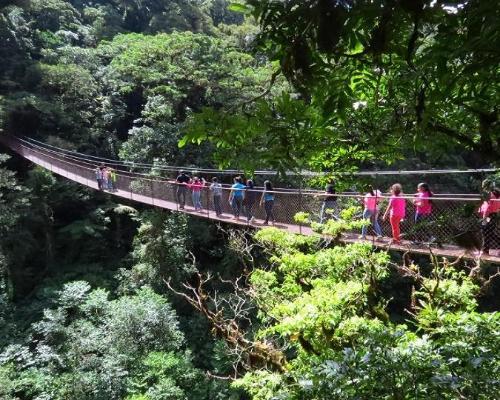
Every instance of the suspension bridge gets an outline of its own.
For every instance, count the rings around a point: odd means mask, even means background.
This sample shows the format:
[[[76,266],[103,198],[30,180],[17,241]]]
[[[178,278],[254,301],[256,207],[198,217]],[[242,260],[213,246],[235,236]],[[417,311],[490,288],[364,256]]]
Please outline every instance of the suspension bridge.
[[[251,224],[244,219],[234,220],[229,200],[230,185],[223,185],[222,205],[223,211],[220,215],[215,214],[212,196],[207,186],[203,188],[201,197],[203,209],[199,210],[189,206],[181,208],[176,197],[178,183],[172,177],[158,176],[137,172],[137,169],[149,167],[144,164],[136,164],[90,156],[59,148],[31,139],[0,135],[0,142],[17,154],[35,164],[81,185],[94,189],[99,190],[95,174],[96,168],[103,164],[114,167],[116,175],[116,181],[110,195],[149,205],[215,221],[250,227],[258,229],[264,227],[264,210],[260,207],[257,200],[253,212],[255,219]],[[407,196],[407,217],[403,222],[401,228],[403,239],[399,244],[392,243],[390,237],[390,225],[384,221],[380,221],[384,238],[376,241],[374,236],[367,235],[367,239],[376,247],[418,254],[431,254],[453,258],[479,259],[500,265],[500,223],[496,227],[496,231],[492,233],[490,255],[480,253],[482,239],[477,211],[481,203],[480,196],[471,194],[436,194],[432,197],[433,213],[425,228],[428,236],[433,238],[432,244],[419,244],[412,240],[415,231],[413,196]],[[310,227],[296,222],[294,216],[300,212],[305,212],[314,217],[318,215],[325,195],[320,191],[308,189],[296,189],[275,188],[273,192],[275,199],[274,213],[275,217],[274,227],[296,234],[310,235],[317,234]],[[341,209],[360,204],[362,196],[356,193],[337,193],[337,207]],[[359,237],[360,232],[348,232],[341,235],[341,240],[349,244],[362,241]],[[202,170],[207,175],[221,175],[219,170]],[[176,167],[164,168],[163,173],[176,173]],[[382,204],[388,196],[389,195],[382,195]],[[225,171],[230,175],[239,171]],[[269,170],[261,174],[270,174]],[[260,194],[262,189],[255,189]]]

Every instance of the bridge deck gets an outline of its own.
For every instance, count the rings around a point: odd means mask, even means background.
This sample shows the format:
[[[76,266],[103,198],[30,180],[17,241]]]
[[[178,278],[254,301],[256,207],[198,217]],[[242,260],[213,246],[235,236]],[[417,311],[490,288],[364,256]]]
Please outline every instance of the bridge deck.
[[[64,165],[72,163],[65,161],[58,161],[51,156],[40,151],[36,151],[20,144],[0,137],[0,141],[26,159],[58,175],[85,186],[98,190],[97,183],[88,172],[90,168],[78,167],[65,168]],[[199,212],[188,206],[181,210],[176,202],[162,198],[136,193],[132,190],[127,190],[119,185],[117,189],[107,193],[111,195],[160,208],[181,212],[201,218],[209,219],[214,221],[255,228],[261,228],[265,227],[262,220],[258,220],[254,223],[248,224],[245,219],[234,220],[232,215],[226,212],[218,216],[211,210],[207,208]],[[373,237],[367,236],[370,242],[376,247],[401,251],[418,254],[430,254],[430,247],[419,247],[406,240],[402,240],[401,244],[397,245],[391,244],[390,238],[385,237],[380,241],[375,241]],[[479,255],[469,254],[459,247],[451,245],[444,245],[440,248],[432,247],[432,253],[438,256],[454,258],[462,257],[468,259],[477,259]],[[311,228],[290,223],[277,222],[274,226],[292,233],[310,235],[314,234]],[[342,236],[342,241],[349,243],[361,242],[357,235],[348,233]],[[500,255],[483,255],[480,260],[500,264]]]

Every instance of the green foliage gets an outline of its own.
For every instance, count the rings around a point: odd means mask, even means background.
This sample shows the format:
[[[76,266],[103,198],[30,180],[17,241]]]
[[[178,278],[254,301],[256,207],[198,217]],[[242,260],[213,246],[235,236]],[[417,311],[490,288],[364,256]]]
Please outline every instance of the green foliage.
[[[250,106],[244,105],[244,112],[236,112],[235,107],[224,109],[204,109],[191,119],[181,145],[188,142],[197,143],[208,141],[216,147],[215,160],[222,166],[232,165],[247,170],[254,170],[262,166],[274,168],[283,173],[289,170],[299,171],[306,168],[324,169],[349,170],[355,165],[374,157],[374,147],[365,139],[351,129],[347,130],[337,121],[332,119],[331,115],[325,115],[321,108],[279,89],[284,87],[282,83],[273,89],[274,96],[268,95],[269,99],[259,99]],[[250,145],[252,149],[253,158],[245,157],[245,152]],[[386,157],[380,152],[379,157],[390,158],[390,153]]]
[[[3,236],[7,234],[9,230],[17,221],[22,210],[29,206],[29,201],[27,197],[29,192],[21,185],[17,181],[15,177],[15,173],[4,168],[3,165],[9,158],[6,154],[0,154],[0,234]]]
[[[257,305],[261,324],[255,336],[259,340],[280,344],[287,355],[286,371],[282,373],[252,369],[233,385],[244,389],[255,399],[356,399],[360,398],[393,399],[440,398],[444,399],[467,398],[489,399],[498,390],[498,383],[495,377],[500,368],[497,331],[500,321],[498,313],[477,314],[478,285],[469,277],[447,265],[437,263],[429,275],[422,276],[417,266],[410,267],[419,272],[412,275],[413,293],[408,293],[407,304],[402,306],[412,312],[405,315],[407,323],[401,325],[401,317],[391,315],[385,291],[387,280],[395,278],[388,253],[376,251],[368,243],[330,247],[306,246],[291,235],[270,229],[258,232],[256,238],[270,255],[268,264],[252,272],[250,278],[250,295]]]
[[[428,0],[391,2],[383,1],[302,1],[246,0],[232,3],[232,9],[251,15],[259,22],[261,29],[255,42],[260,50],[279,66],[279,70],[289,81],[295,92],[291,97],[288,91],[278,96],[262,99],[252,107],[205,110],[194,117],[185,139],[196,142],[208,140],[217,147],[217,161],[223,165],[240,162],[241,156],[235,149],[252,147],[256,155],[254,165],[249,161],[241,166],[249,169],[270,165],[280,170],[309,168],[321,171],[349,170],[362,162],[372,164],[378,159],[388,162],[395,162],[405,153],[422,152],[436,161],[449,152],[450,144],[457,148],[465,148],[479,155],[484,162],[497,163],[499,158],[499,140],[496,80],[499,58],[492,45],[498,34],[498,10],[492,2],[458,1],[450,4]]]
[[[319,245],[319,238],[314,236],[306,236],[291,234],[277,228],[267,228],[258,231],[255,235],[255,239],[259,242],[274,249],[277,253],[294,251],[304,247],[309,247]]]
[[[276,373],[265,371],[255,371],[257,372],[248,373],[241,379],[234,382],[233,386],[237,388],[243,388],[256,400],[269,400],[277,398],[286,398],[284,397],[276,397],[276,393],[282,384],[283,377]],[[280,392],[280,396],[285,393]]]
[[[111,43],[102,43],[98,50],[101,54],[111,55],[113,59],[109,67],[110,80],[115,90],[123,96],[138,96],[147,98],[140,116],[143,126],[133,127],[129,132],[130,138],[121,150],[121,156],[132,160],[157,159],[178,160],[180,156],[176,145],[180,137],[181,124],[193,110],[197,111],[206,106],[216,106],[227,102],[245,101],[257,95],[265,85],[271,74],[269,65],[261,63],[252,56],[241,51],[232,45],[225,39],[218,39],[207,36],[185,33],[160,34],[153,37],[142,35],[122,35],[115,37]],[[183,157],[189,157],[192,150],[188,148],[181,151],[188,152]],[[200,163],[201,159],[193,159],[189,161]]]
[[[45,310],[43,319],[33,325],[33,333],[37,338],[34,347],[8,346],[0,357],[0,380],[12,379],[11,384],[3,386],[1,394],[7,398],[22,394],[28,398],[43,398],[50,395],[54,399],[78,398],[87,399],[123,399],[127,393],[143,394],[149,399],[168,398],[172,399],[201,398],[203,377],[192,366],[189,354],[182,350],[184,338],[179,329],[175,313],[165,299],[145,287],[133,295],[110,300],[107,292],[99,289],[92,291],[87,282],[73,282],[65,285],[58,295],[58,308]]]
[[[132,396],[126,398],[134,399],[139,398],[138,393],[144,393],[145,399],[155,400],[166,399],[178,400],[186,399],[187,392],[191,392],[192,398],[198,398],[199,394],[195,394],[192,390],[193,382],[204,380],[203,376],[197,371],[193,369],[189,361],[189,354],[184,358],[180,358],[177,354],[173,353],[157,352],[151,352],[143,361],[140,371],[130,384]],[[177,384],[173,377],[179,377]]]
[[[68,31],[72,30],[77,31],[79,27],[79,13],[71,4],[71,3],[64,0],[30,0],[30,5],[29,12],[36,16],[36,26],[35,28],[43,32],[46,31],[56,32],[64,36],[64,31]],[[73,33],[76,39],[78,38],[75,31]]]
[[[244,318],[245,337],[282,350],[285,372],[251,369],[232,385],[205,377],[206,369],[222,376],[230,374],[234,353],[223,342],[208,340],[208,322],[194,316],[177,297],[173,306],[162,296],[167,278],[176,286],[191,279],[196,266],[234,280],[242,271],[237,252],[244,243],[235,239],[229,248],[223,235],[206,224],[168,213],[136,211],[128,206],[109,203],[106,198],[57,180],[49,173],[14,162],[23,179],[22,186],[7,169],[0,168],[0,399],[17,399],[136,399],[237,399],[242,389],[255,399],[495,399],[499,390],[499,313],[478,313],[479,284],[450,265],[436,267],[428,274],[414,265],[402,267],[391,262],[389,255],[366,244],[338,245],[338,237],[345,229],[358,229],[365,221],[355,221],[356,207],[343,212],[340,219],[317,224],[305,213],[295,216],[300,225],[310,224],[317,234],[306,238],[271,228],[256,233],[252,266],[245,291],[258,309]],[[498,12],[495,2],[455,2],[456,8],[439,1],[239,1],[228,10],[226,0],[123,1],[95,0],[1,1],[0,10],[0,125],[10,133],[36,136],[59,146],[88,153],[158,163],[235,166],[247,170],[266,167],[280,169],[350,170],[379,160],[392,162],[414,151],[458,153],[448,146],[460,145],[491,162],[498,162],[497,58]],[[218,299],[232,300],[221,283]],[[152,188],[134,183],[134,190],[146,192]],[[118,282],[109,279],[119,264]],[[393,315],[395,306],[406,313]]]
[[[180,282],[187,277],[189,273],[194,272],[193,267],[187,261],[188,252],[187,224],[185,215],[168,215],[167,213],[147,212],[142,215],[141,222],[134,240],[134,249],[132,253],[134,264],[131,269],[124,269],[120,270],[121,291],[126,292],[132,291],[143,286],[148,285],[160,290],[164,287],[164,280],[170,278]]]

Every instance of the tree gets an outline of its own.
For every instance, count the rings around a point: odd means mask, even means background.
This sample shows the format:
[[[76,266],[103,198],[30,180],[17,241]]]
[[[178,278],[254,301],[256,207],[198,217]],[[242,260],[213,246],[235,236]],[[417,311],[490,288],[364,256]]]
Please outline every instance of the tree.
[[[0,381],[5,383],[5,376],[11,376],[15,383],[0,387],[0,396],[10,399],[15,395],[30,398],[50,396],[55,399],[79,398],[84,399],[105,399],[140,398],[158,400],[163,398],[176,399],[207,399],[203,375],[192,366],[189,352],[183,348],[184,338],[179,329],[176,315],[165,299],[145,287],[132,295],[109,301],[109,293],[102,289],[92,290],[87,282],[77,281],[66,284],[58,293],[57,308],[45,310],[43,318],[32,326],[32,333],[37,339],[34,346],[15,345],[7,347],[0,357]]]
[[[356,142],[365,151],[367,147],[372,151],[364,156],[365,161],[373,161],[375,155],[392,160],[399,154],[416,150],[438,155],[449,150],[449,144],[477,153],[482,164],[495,163],[500,159],[498,119],[498,71],[499,57],[493,43],[498,39],[499,10],[494,3],[478,1],[408,1],[400,0],[356,1],[336,1],[322,0],[278,2],[269,0],[249,0],[232,7],[250,14],[258,20],[261,30],[256,42],[258,48],[279,64],[280,70],[294,87],[299,101],[304,101],[313,110],[320,110],[323,116],[317,136],[305,129],[303,136],[310,139],[312,147],[326,144],[327,151],[315,150],[305,161],[320,170],[322,166],[314,161],[326,159],[331,146],[348,149],[344,158],[352,164],[350,148]],[[235,125],[221,124],[220,133],[208,136],[211,141],[226,143],[226,136],[235,131]],[[242,146],[251,143],[259,130],[250,128],[237,136]],[[292,141],[287,152],[280,153],[284,163],[299,157],[301,149],[296,152]],[[269,108],[277,108],[275,116],[288,122],[287,117],[276,105],[280,100],[269,99]],[[226,120],[226,114],[234,114],[234,110],[215,113],[209,121]],[[261,107],[257,106],[254,111],[244,110],[240,117],[257,117]],[[194,129],[186,138],[194,141],[207,139]],[[206,114],[194,118],[206,122]],[[332,144],[332,132],[337,136]]]
[[[245,389],[255,400],[269,400],[278,398],[297,399],[412,399],[429,396],[433,398],[454,399],[458,397],[488,399],[498,390],[496,378],[500,368],[497,338],[493,334],[500,328],[499,312],[479,313],[477,299],[492,289],[491,282],[500,276],[479,268],[470,268],[468,275],[454,263],[432,259],[430,271],[419,267],[406,257],[403,264],[395,264],[386,252],[375,251],[370,244],[331,245],[319,236],[303,237],[270,228],[255,233],[256,244],[241,249],[242,256],[252,261],[253,269],[232,283],[235,290],[233,296],[223,297],[207,287],[210,277],[199,277],[196,285],[184,284],[185,293],[168,286],[188,301],[211,322],[215,334],[227,341],[234,358],[236,379],[232,386]],[[322,232],[346,229],[351,221],[329,221],[321,228]],[[397,279],[405,283],[395,299],[391,286]],[[259,323],[251,316],[258,315]]]
[[[150,36],[135,34],[117,36],[112,42],[100,44],[98,51],[102,58],[111,59],[104,78],[115,98],[118,93],[128,105],[127,110],[128,129],[119,135],[124,139],[128,139],[121,149],[121,156],[130,160],[151,161],[155,158],[166,159],[167,163],[189,163],[204,164],[208,163],[207,148],[196,149],[190,148],[179,150],[175,146],[181,135],[181,130],[187,116],[207,105],[219,107],[223,104],[251,99],[263,90],[271,73],[271,66],[258,60],[234,46],[229,40],[215,38],[200,34],[185,32]]]

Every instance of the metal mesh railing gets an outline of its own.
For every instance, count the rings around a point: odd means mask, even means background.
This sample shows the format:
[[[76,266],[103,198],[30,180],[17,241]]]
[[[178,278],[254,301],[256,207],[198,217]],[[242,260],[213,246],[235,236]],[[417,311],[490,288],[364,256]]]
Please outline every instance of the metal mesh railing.
[[[423,243],[433,243],[437,246],[455,246],[471,250],[488,249],[494,257],[500,257],[500,211],[496,211],[484,219],[477,212],[483,201],[476,195],[435,194],[432,198],[432,213],[422,221],[415,223],[415,213],[414,196],[402,195],[406,200],[406,216],[400,225],[402,237],[412,246],[419,246]],[[171,179],[133,172],[123,165],[115,168],[116,178],[111,189],[104,189],[119,196],[150,205],[176,210],[180,210],[185,201],[184,211],[206,217],[243,224],[248,223],[257,227],[262,225],[270,211],[270,204],[263,201],[263,188],[246,191],[246,195],[241,202],[230,202],[231,188],[227,185],[222,186],[222,196],[216,200],[207,183],[201,190],[200,195],[201,209],[196,210],[193,199],[193,189],[189,186],[181,186]],[[45,168],[87,186],[97,188],[95,169],[101,164],[91,159],[76,158],[62,152],[18,138],[0,137],[3,142],[15,151]],[[272,192],[272,215],[268,221],[279,227],[298,232],[310,232],[295,222],[294,216],[300,212],[308,212],[312,221],[320,221],[326,195],[318,191],[275,188]],[[341,210],[354,206],[360,208],[356,218],[362,219],[363,195],[352,193],[338,193],[332,207],[332,214],[324,213],[324,219],[337,218]],[[375,217],[381,226],[383,239],[387,241],[392,237],[390,222],[381,219],[387,205],[389,195],[380,196],[378,207],[378,213]],[[222,214],[217,216],[215,201],[220,203]],[[368,239],[373,238],[373,222],[368,229]],[[499,200],[490,200],[490,204],[498,204]],[[352,236],[362,234],[358,232],[351,232]],[[235,214],[239,214],[239,220],[234,219]]]

